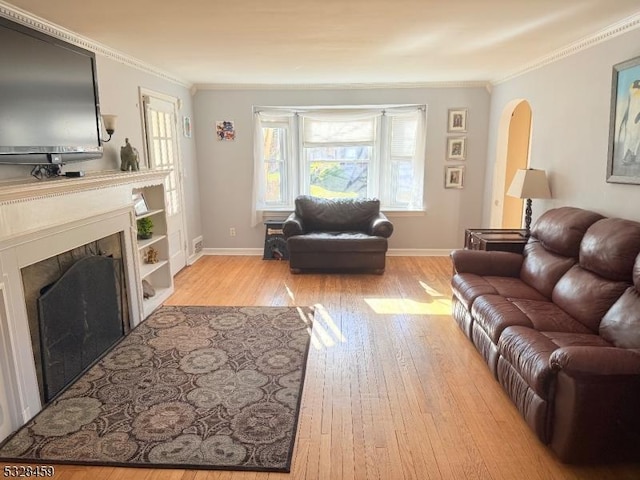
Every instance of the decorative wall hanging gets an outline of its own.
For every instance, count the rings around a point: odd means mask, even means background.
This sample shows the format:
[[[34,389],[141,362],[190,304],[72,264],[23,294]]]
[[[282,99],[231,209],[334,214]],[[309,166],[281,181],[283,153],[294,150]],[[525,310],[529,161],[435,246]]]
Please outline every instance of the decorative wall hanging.
[[[216,134],[219,141],[226,141],[235,140],[235,136],[236,134],[234,125],[234,121],[216,121]]]
[[[466,137],[447,137],[447,160],[465,160],[466,156]]]
[[[640,184],[640,56],[613,66],[608,159],[607,168],[607,182],[614,183]]]
[[[448,132],[452,133],[463,132],[467,132],[467,109],[463,108],[448,109]]]
[[[445,169],[445,188],[456,188],[460,189],[463,188],[464,182],[464,176],[465,166],[446,166]]]

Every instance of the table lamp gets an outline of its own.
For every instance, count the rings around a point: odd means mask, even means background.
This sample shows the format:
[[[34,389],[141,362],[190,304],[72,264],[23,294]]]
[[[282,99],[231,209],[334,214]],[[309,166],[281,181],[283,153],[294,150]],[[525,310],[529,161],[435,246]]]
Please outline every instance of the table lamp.
[[[517,198],[526,199],[525,222],[526,235],[530,236],[530,229],[532,209],[532,198],[551,198],[551,194],[545,172],[544,170],[533,169],[518,169],[506,194]]]

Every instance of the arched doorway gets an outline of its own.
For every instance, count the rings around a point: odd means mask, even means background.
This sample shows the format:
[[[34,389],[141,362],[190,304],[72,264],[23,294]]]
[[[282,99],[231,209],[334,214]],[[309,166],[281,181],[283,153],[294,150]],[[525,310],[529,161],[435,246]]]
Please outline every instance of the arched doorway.
[[[522,199],[507,196],[506,193],[518,169],[524,169],[528,168],[532,120],[532,111],[529,103],[523,99],[518,99],[507,104],[502,114],[498,130],[497,156],[494,172],[491,213],[491,228],[522,228],[522,222],[524,203]]]

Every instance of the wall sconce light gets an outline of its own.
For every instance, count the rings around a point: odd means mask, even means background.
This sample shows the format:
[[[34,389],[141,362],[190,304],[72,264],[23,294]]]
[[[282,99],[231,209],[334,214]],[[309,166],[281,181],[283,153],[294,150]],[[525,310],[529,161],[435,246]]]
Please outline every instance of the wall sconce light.
[[[102,116],[103,123],[106,131],[109,136],[106,140],[102,139],[102,143],[106,143],[110,141],[115,131],[115,127],[117,115],[106,114]]]
[[[530,229],[532,210],[532,198],[551,198],[551,194],[546,175],[545,170],[527,169],[518,169],[508,190],[507,195],[518,198],[527,199],[525,214],[525,224],[526,234],[528,237],[530,233]]]

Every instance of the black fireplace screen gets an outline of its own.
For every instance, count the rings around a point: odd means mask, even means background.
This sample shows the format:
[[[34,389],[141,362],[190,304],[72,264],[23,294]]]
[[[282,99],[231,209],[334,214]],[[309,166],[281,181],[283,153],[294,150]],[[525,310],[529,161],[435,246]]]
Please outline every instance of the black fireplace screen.
[[[43,375],[44,398],[46,403],[90,366],[123,335],[123,322],[120,315],[116,276],[116,260],[103,256],[88,256],[74,263],[60,279],[49,287],[38,299],[38,309]]]

